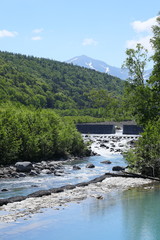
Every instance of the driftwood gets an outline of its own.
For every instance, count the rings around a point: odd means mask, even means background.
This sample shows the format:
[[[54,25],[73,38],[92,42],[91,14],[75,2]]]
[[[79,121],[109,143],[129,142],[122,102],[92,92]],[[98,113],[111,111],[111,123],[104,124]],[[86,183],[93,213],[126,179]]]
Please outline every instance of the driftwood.
[[[65,185],[61,187],[57,188],[53,188],[46,190],[40,190],[33,193],[29,194],[26,196],[22,196],[12,197],[4,199],[0,199],[0,206],[5,205],[9,203],[18,202],[22,201],[28,198],[40,197],[50,195],[53,193],[57,193],[65,191],[63,190],[68,190],[73,189],[77,187],[81,187],[88,186],[89,184],[101,182],[105,179],[111,177],[117,177],[134,178],[140,178],[149,179],[160,182],[160,179],[148,176],[132,173],[123,172],[117,173],[110,173],[108,172],[101,176],[87,182],[82,182],[77,184]]]

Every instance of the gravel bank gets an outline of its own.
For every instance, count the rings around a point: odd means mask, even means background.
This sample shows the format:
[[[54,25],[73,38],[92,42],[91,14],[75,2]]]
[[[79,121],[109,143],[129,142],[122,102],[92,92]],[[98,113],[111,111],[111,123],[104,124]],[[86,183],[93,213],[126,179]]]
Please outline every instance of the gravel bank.
[[[20,202],[10,203],[1,207],[0,208],[2,212],[0,216],[0,222],[11,222],[15,221],[19,218],[26,219],[30,217],[35,213],[42,212],[44,208],[52,208],[59,211],[59,207],[66,207],[68,202],[76,202],[78,203],[83,200],[87,198],[91,198],[92,197],[100,200],[105,198],[106,194],[115,191],[123,191],[135,187],[148,185],[154,182],[152,180],[137,178],[109,177],[111,178],[107,178],[101,182],[89,185],[85,187],[77,187],[72,190],[66,190],[60,193],[53,193],[48,196],[39,197],[35,198],[28,198]]]

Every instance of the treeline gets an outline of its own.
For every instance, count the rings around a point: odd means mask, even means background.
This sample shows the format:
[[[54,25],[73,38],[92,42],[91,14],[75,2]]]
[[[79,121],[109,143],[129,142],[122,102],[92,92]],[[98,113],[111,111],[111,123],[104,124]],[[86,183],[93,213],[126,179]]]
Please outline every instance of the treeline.
[[[13,163],[19,160],[24,161],[34,161],[46,160],[51,159],[57,157],[66,157],[70,154],[80,156],[86,155],[88,151],[79,132],[78,133],[75,126],[71,119],[64,119],[60,117],[52,110],[47,109],[43,109],[27,108],[21,105],[16,106],[12,104],[2,104],[0,108],[0,164],[6,165],[7,164]]]
[[[19,102],[27,106],[32,105],[36,107],[60,109],[62,110],[69,109],[93,108],[92,90],[105,90],[105,94],[111,98],[119,97],[122,94],[124,86],[124,81],[110,75],[92,70],[69,64],[47,59],[4,52],[0,52],[0,102],[11,100],[9,101]]]

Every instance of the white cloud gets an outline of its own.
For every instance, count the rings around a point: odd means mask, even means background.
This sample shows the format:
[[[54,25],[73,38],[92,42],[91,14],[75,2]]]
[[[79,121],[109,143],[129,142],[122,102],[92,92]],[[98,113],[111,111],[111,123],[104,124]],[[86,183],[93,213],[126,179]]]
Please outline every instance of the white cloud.
[[[127,48],[131,48],[135,49],[137,44],[139,43],[146,49],[147,49],[150,54],[154,51],[153,50],[151,45],[150,40],[152,37],[152,35],[146,35],[148,36],[141,37],[135,40],[128,40],[126,46],[127,44]]]
[[[89,38],[85,38],[82,43],[83,46],[92,45],[92,46],[96,46],[98,44],[97,41],[93,40],[95,39]]]
[[[151,18],[145,21],[135,21],[131,23],[131,25],[136,34],[135,39],[129,40],[126,43],[127,48],[132,48],[134,49],[139,42],[145,49],[147,49],[149,54],[153,54],[153,50],[151,45],[150,40],[153,36],[152,30],[152,26],[157,24],[156,20],[157,16],[152,18]]]
[[[42,28],[38,28],[40,29],[35,29],[34,28],[33,33],[37,33],[35,34],[43,32],[45,30]]]
[[[18,33],[14,31],[15,32],[11,32],[7,30],[0,30],[0,38],[7,37],[15,37]]]
[[[156,24],[156,18],[158,17],[155,17],[151,18],[145,21],[135,21],[131,23],[131,24],[133,28],[136,32],[151,32],[152,30],[152,26]]]
[[[42,37],[38,36],[37,36],[30,38],[34,41],[42,40]]]

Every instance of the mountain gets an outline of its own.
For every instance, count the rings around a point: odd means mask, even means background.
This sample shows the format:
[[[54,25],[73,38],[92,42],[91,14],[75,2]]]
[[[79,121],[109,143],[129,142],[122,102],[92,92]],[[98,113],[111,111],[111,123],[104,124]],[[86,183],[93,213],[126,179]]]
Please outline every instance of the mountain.
[[[89,92],[93,89],[98,91],[103,89],[117,97],[123,93],[124,86],[124,82],[118,78],[110,75],[82,67],[47,59],[4,52],[0,52],[0,103],[7,100],[21,103],[25,105],[33,105],[37,107],[61,109],[68,109],[88,107],[91,101],[88,96]]]
[[[93,59],[84,55],[80,56],[78,56],[66,61],[68,63],[72,63],[70,64],[76,65],[87,68],[95,70],[100,72],[107,73],[113,76],[115,76],[119,78],[124,80],[127,79],[128,76],[127,71],[123,70],[122,69],[117,67],[111,66],[104,62],[99,60]]]
[[[104,62],[99,60],[94,59],[84,55],[80,55],[82,56],[78,56],[66,61],[66,63],[68,63],[79,66],[91,69],[104,73],[108,73],[108,74],[119,78],[123,80],[125,80],[129,77],[128,75],[128,71],[117,67],[111,66]],[[152,69],[145,71],[144,79],[147,80],[152,71]]]

